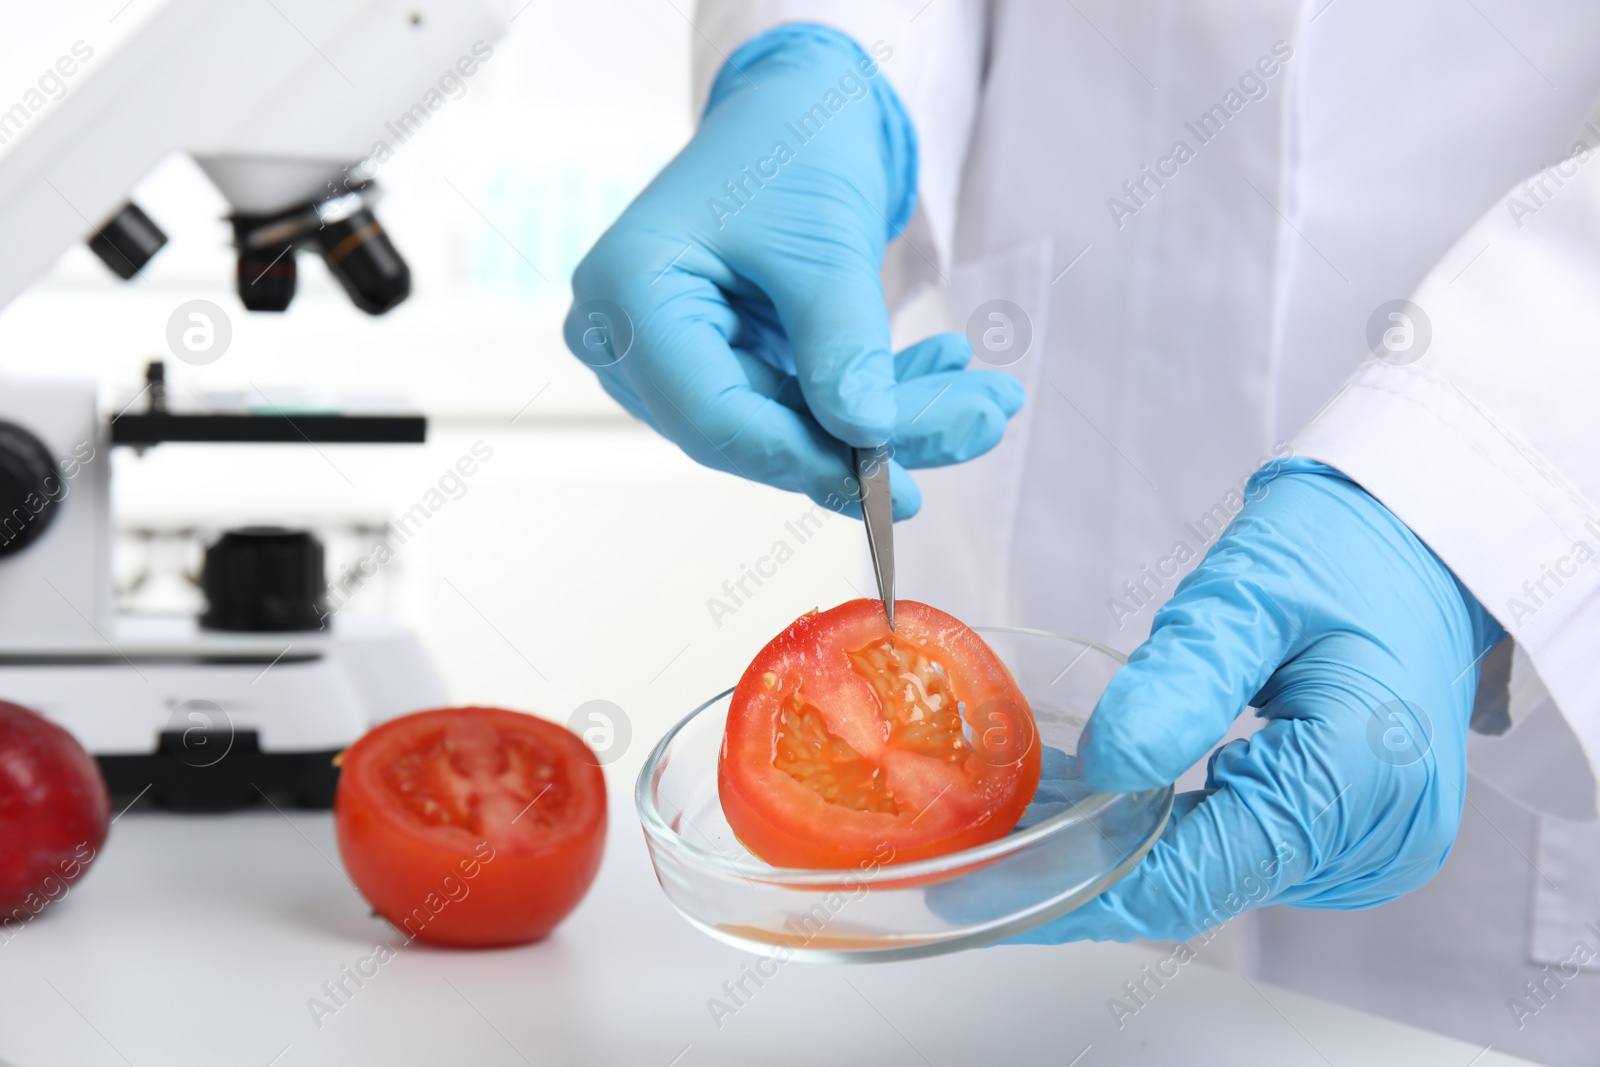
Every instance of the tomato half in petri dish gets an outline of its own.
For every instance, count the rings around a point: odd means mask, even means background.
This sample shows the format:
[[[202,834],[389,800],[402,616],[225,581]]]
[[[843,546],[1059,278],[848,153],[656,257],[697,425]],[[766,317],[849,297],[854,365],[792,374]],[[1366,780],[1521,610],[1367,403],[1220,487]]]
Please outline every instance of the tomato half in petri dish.
[[[522,713],[495,708],[461,707],[419,712],[380,724],[345,751],[335,801],[335,826],[339,850],[352,881],[376,911],[410,939],[456,947],[487,947],[520,944],[544,938],[581,900],[600,868],[607,822],[605,785],[598,759],[579,737],[557,724]]]
[[[1039,785],[1041,755],[1032,710],[1005,666],[976,633],[951,615],[915,601],[896,601],[896,631],[890,632],[881,600],[861,599],[801,617],[762,650],[744,673],[731,699],[718,773],[719,797],[730,828],[747,849],[771,865],[792,868],[839,869],[883,862],[890,849],[895,864],[942,855],[1003,837],[1016,824]]]

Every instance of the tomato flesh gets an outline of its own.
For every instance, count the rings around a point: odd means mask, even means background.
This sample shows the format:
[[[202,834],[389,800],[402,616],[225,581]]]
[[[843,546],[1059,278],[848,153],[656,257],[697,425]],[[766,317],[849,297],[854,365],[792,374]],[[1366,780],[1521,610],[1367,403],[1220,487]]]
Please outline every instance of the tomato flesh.
[[[567,817],[572,787],[567,765],[556,751],[522,733],[502,733],[479,719],[465,718],[438,722],[430,731],[421,731],[388,764],[378,768],[379,779],[397,803],[424,827],[460,827],[481,837],[492,830],[500,837],[516,822],[527,820],[531,827],[556,827]]]
[[[881,861],[887,847],[897,862],[936,856],[999,838],[1014,827],[1037,786],[1041,761],[1031,709],[1005,667],[977,634],[952,617],[926,605],[904,599],[896,604],[897,631],[889,631],[880,601],[863,599],[802,617],[766,646],[747,669],[733,695],[719,765],[719,795],[730,827],[751,852],[776,866],[833,869]]]
[[[419,712],[378,726],[345,752],[334,806],[339,849],[353,881],[378,913],[409,938],[436,944],[479,947],[525,943],[546,936],[582,899],[598,870],[607,826],[604,781],[595,756],[578,737],[557,724],[502,709],[468,707]]]

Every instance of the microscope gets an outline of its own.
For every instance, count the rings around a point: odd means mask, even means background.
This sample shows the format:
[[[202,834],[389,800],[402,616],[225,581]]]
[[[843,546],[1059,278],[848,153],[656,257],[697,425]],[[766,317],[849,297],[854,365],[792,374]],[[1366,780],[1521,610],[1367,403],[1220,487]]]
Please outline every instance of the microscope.
[[[328,614],[322,546],[308,532],[261,526],[227,531],[208,547],[200,580],[208,605],[200,615],[134,615],[115,610],[112,583],[111,448],[218,442],[416,444],[425,438],[425,419],[405,411],[298,412],[169,403],[157,363],[138,401],[110,417],[97,408],[97,383],[0,378],[0,696],[38,711],[69,730],[99,762],[114,796],[182,810],[224,810],[261,801],[322,808],[332,804],[337,755],[376,721],[447,702],[444,686],[413,633],[393,621]],[[114,52],[84,62],[65,95],[31,117],[12,143],[0,145],[0,307],[5,306],[81,239],[123,280],[134,278],[167,241],[157,223],[127,197],[159,161],[176,151],[188,153],[230,204],[240,300],[253,312],[282,312],[294,298],[297,254],[318,254],[360,312],[382,315],[410,294],[410,271],[376,217],[377,173],[400,135],[432,120],[450,80],[469,76],[508,24],[512,13],[494,0],[277,0],[268,5],[214,0],[170,0]]]

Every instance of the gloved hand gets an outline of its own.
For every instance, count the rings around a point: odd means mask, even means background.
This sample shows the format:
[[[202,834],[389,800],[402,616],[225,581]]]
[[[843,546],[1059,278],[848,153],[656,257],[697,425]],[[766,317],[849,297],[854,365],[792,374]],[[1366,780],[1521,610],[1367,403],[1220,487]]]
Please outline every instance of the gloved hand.
[[[700,130],[584,258],[573,276],[574,304],[564,328],[568,348],[595,369],[604,388],[625,407],[705,465],[807,495],[838,510],[856,510],[847,446],[891,445],[895,518],[915,514],[921,497],[905,469],[965,461],[994,447],[1024,397],[1018,381],[997,371],[964,371],[972,350],[963,335],[943,333],[893,356],[879,272],[887,243],[911,219],[918,170],[914,129],[881,70],[849,37],[821,26],[786,25],[750,41],[731,56],[716,80]]]
[[[1251,907],[1272,903],[1345,910],[1375,906],[1419,887],[1435,873],[1451,848],[1463,804],[1466,770],[1465,747],[1480,657],[1506,634],[1423,542],[1382,505],[1332,467],[1296,458],[1256,472],[1243,511],[1154,619],[1152,635],[1113,680],[1093,713],[1079,752],[1084,781],[1100,791],[1136,791],[1168,784],[1222,738],[1241,709],[1252,703],[1268,723],[1250,739],[1233,741],[1212,754],[1205,791],[1180,795],[1164,835],[1125,880],[1063,918],[1015,939],[1033,944],[1077,940],[1188,939]]]

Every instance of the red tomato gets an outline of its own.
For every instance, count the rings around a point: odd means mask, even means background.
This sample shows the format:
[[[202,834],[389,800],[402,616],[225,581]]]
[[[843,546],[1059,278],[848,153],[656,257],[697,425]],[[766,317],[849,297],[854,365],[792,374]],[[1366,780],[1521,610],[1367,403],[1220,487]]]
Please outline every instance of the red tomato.
[[[0,701],[0,930],[12,920],[22,921],[64,896],[70,884],[84,873],[103,845],[109,828],[110,806],[106,785],[95,762],[66,730],[20,705]]]
[[[1005,667],[978,635],[956,619],[925,604],[896,601],[896,632],[890,633],[880,600],[861,599],[803,616],[766,646],[747,669],[733,693],[719,766],[719,796],[730,827],[748,850],[775,866],[832,869],[882,862],[885,847],[898,863],[940,855],[1000,838],[1016,824],[1038,785],[1041,758],[1031,709]]]
[[[524,714],[495,708],[463,707],[420,712],[380,724],[345,751],[335,801],[335,824],[339,849],[351,879],[379,914],[410,938],[440,945],[482,947],[522,944],[543,938],[581,901],[599,869],[606,831],[606,792],[598,760],[582,740],[562,726]]]

